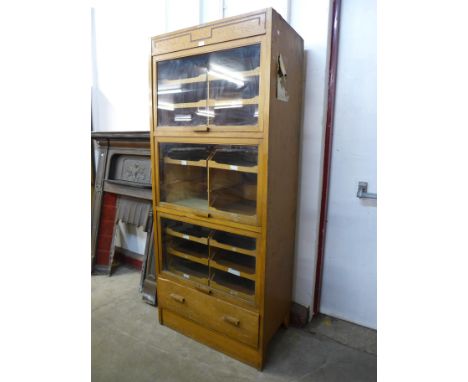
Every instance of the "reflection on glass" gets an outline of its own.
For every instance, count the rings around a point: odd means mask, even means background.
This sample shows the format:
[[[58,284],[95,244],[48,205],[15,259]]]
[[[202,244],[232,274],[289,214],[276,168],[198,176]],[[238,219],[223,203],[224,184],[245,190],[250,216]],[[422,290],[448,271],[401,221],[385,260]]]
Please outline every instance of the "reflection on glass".
[[[209,214],[214,217],[242,221],[252,224],[256,223],[257,196],[258,146],[171,143],[160,143],[160,202],[169,203],[194,210],[200,213]]]
[[[209,73],[211,78],[209,95],[215,115],[212,122],[213,125],[256,125],[258,118],[259,74],[260,58],[260,45],[253,45],[224,51],[214,52],[209,57]]]
[[[202,125],[227,126],[257,125],[258,119],[259,73],[260,59],[260,44],[214,52],[206,54],[158,62],[157,114],[158,126],[197,126]]]

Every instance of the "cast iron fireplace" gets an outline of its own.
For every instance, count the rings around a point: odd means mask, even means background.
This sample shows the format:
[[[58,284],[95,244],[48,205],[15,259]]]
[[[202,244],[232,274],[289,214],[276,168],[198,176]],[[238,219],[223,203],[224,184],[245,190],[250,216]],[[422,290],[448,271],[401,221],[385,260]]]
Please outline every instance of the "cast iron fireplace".
[[[92,140],[96,143],[97,161],[97,167],[94,186],[92,221],[92,272],[96,274],[106,274],[110,276],[118,262],[126,262],[141,270],[140,290],[145,301],[156,305],[156,284],[153,239],[153,226],[150,149],[149,132],[92,132]],[[116,232],[119,222],[143,228],[146,233],[146,242],[143,256],[124,248],[116,246]]]

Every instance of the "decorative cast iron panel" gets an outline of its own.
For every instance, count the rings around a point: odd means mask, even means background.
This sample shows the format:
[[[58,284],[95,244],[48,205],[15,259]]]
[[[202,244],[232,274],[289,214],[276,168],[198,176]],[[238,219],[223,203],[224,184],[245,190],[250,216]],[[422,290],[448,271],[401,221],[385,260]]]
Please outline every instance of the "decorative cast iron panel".
[[[109,178],[113,180],[118,180],[149,185],[151,185],[151,167],[150,158],[142,156],[119,155],[115,155],[112,157],[111,168]]]

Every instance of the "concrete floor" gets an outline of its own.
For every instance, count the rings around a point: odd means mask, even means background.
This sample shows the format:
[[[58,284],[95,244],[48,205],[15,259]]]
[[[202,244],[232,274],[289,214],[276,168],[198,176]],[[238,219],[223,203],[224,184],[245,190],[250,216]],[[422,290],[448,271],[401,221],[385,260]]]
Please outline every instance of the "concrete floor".
[[[138,290],[139,272],[121,266],[112,277],[102,276],[92,276],[92,381],[132,382],[155,381],[219,382],[240,381],[338,381],[353,382],[376,381],[376,332],[347,322],[322,316],[303,329],[292,328],[280,330],[271,341],[263,373],[158,324],[156,308],[143,302]]]

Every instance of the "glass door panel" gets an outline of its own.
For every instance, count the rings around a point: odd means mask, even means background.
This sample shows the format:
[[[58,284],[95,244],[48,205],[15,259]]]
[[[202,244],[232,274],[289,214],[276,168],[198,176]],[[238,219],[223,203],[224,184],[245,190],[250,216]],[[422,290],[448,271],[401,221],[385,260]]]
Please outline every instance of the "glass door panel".
[[[158,62],[157,67],[158,84],[157,85],[157,114],[158,126],[187,126],[208,125],[207,96],[207,63],[208,57],[205,55],[198,55],[189,57]]]
[[[232,220],[255,224],[257,207],[257,183],[258,161],[258,146],[230,146],[232,147],[218,148],[208,162],[209,172],[209,205],[210,211],[213,216],[227,218]]]
[[[244,236],[164,217],[160,221],[162,249],[162,262],[164,271],[180,279],[208,286],[214,292],[220,292],[219,296],[240,299],[253,303],[255,299],[256,282],[257,278],[256,255],[256,238]]]
[[[213,113],[209,124],[217,126],[231,126],[254,125],[258,124],[258,107],[259,85],[260,61],[260,44],[255,45],[214,52],[209,55],[208,63],[209,85],[209,111]]]
[[[254,238],[238,235],[222,231],[215,231],[212,236],[210,240],[210,247],[225,249],[233,252],[240,253],[251,256],[256,256],[256,239]]]
[[[196,214],[207,217],[211,216],[216,218],[225,219],[251,224],[257,224],[257,200],[258,146],[173,143],[159,143],[159,157],[160,204],[167,203],[191,210]]]
[[[196,210],[207,211],[208,207],[207,176],[207,159],[210,153],[210,146],[197,144],[160,143],[160,202],[169,203]]]
[[[239,277],[230,273],[222,271],[217,269],[211,268],[210,271],[210,286],[214,289],[219,290],[222,292],[241,298],[245,300],[251,301],[255,299],[255,281],[244,278]]]
[[[246,256],[241,254],[221,249],[211,250],[210,263],[211,267],[228,272],[237,276],[251,280],[255,280],[255,258],[250,256]]]
[[[176,59],[157,62],[157,115],[158,127],[189,127],[193,128],[197,126],[250,126],[258,124],[258,109],[260,58],[260,44],[236,48]]]
[[[256,252],[257,240],[253,238],[218,230],[215,230],[211,233],[209,242],[210,246],[210,286],[214,289],[251,302],[255,299],[255,288],[257,276],[256,261]]]
[[[207,228],[170,219],[161,218],[161,232],[163,264],[163,268],[174,275],[181,278],[203,284],[208,285],[209,268],[208,270],[209,256],[208,237],[210,232]]]

